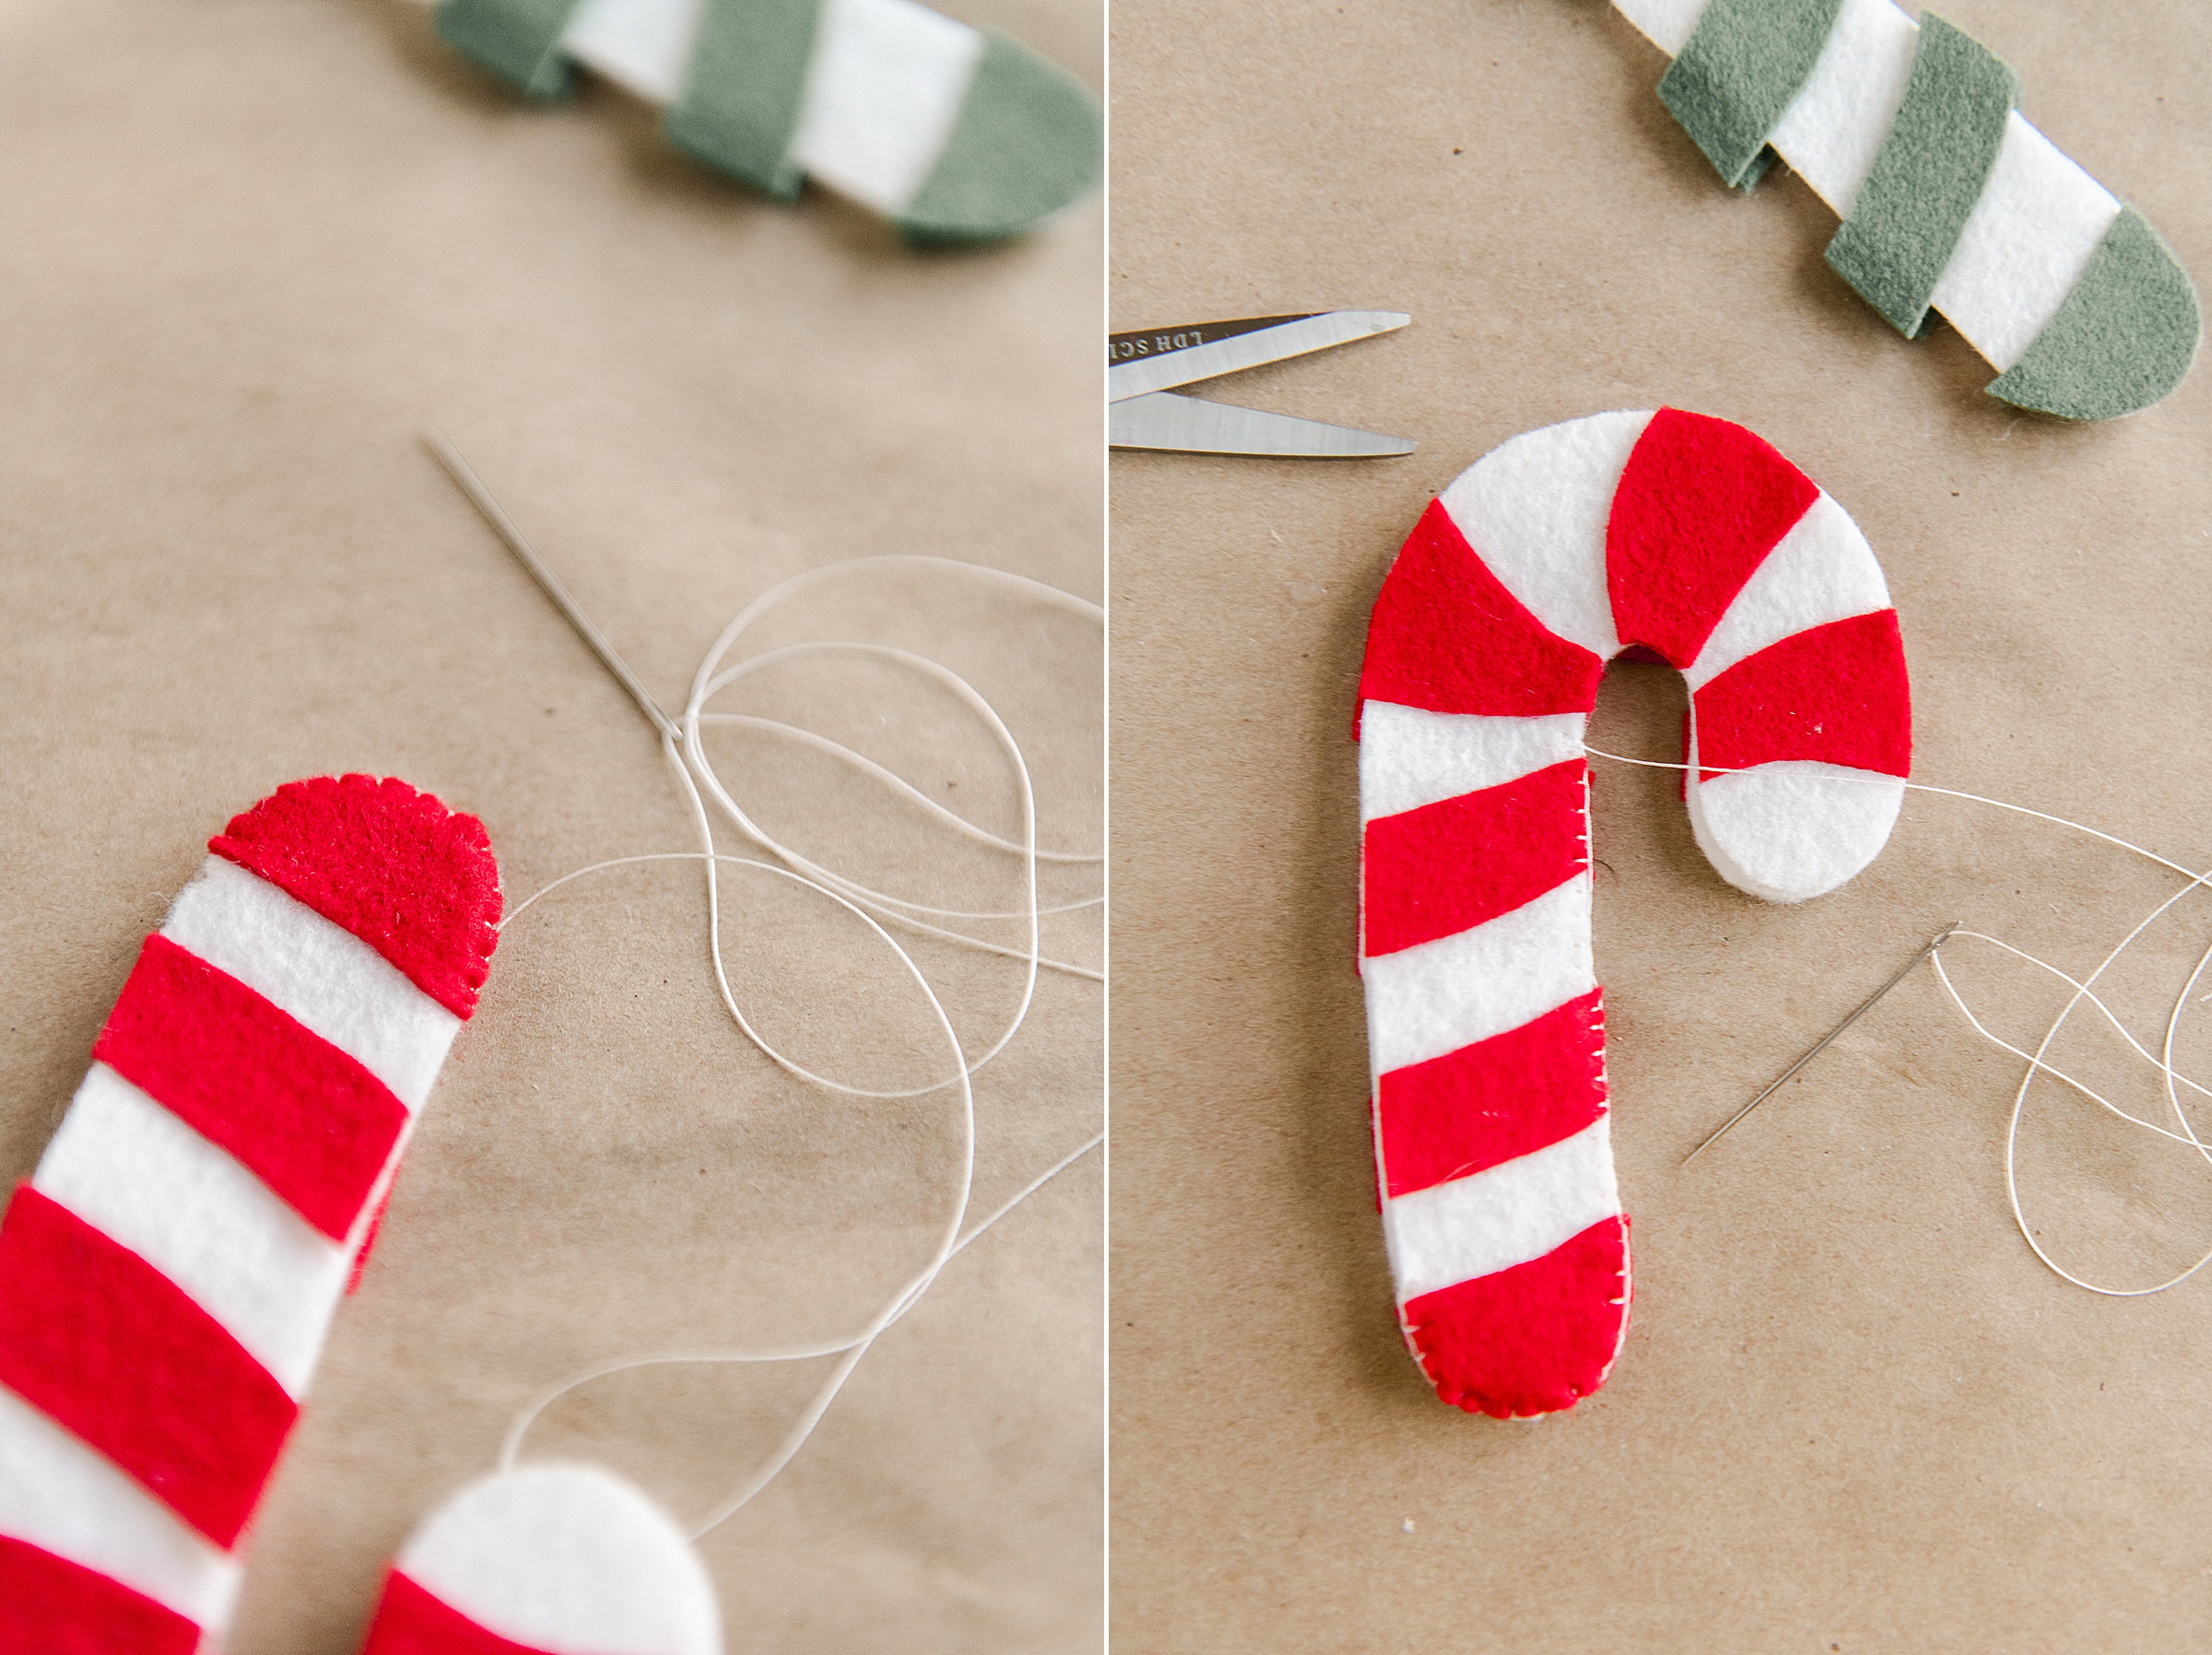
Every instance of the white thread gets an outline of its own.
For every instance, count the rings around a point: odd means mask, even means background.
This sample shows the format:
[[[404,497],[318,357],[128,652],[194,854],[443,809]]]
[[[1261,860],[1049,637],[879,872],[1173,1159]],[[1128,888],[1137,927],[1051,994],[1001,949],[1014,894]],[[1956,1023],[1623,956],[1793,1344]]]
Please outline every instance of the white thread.
[[[2070,1087],[2119,1120],[2194,1151],[2212,1167],[2212,1147],[2198,1136],[2181,1102],[2181,1086],[2212,1099],[2212,1089],[2180,1073],[2173,1065],[2173,1047],[2182,1014],[2212,962],[2212,945],[2208,945],[2175,998],[2167,1017],[2161,1053],[2154,1057],[2092,987],[2149,927],[2186,897],[2212,884],[2212,870],[2199,873],[2123,839],[2054,815],[1959,790],[1905,781],[1906,790],[1965,800],[2016,813],[2088,835],[2183,875],[2189,882],[2152,910],[2115,945],[2086,978],[2077,980],[2056,966],[1988,934],[1959,928],[1929,954],[1941,987],[1976,1034],[2028,1064],[2015,1094],[2007,1125],[2005,1170],[2008,1203],[2021,1237],[2041,1262],[2067,1283],[2106,1297],[2141,1297],[2167,1291],[2212,1264],[2212,1249],[2177,1274],[2148,1287],[2116,1287],[2092,1282],[2067,1270],[2042,1247],[2024,1211],[2018,1182],[2018,1138],[2029,1094],[2039,1073]],[[1943,964],[1942,948],[1960,939],[1985,942],[2060,979],[2075,991],[2031,1052],[2014,1045],[1991,1031],[1969,1006]],[[2126,1110],[2045,1059],[2073,1013],[2085,1001],[2098,1009],[2130,1049],[2159,1072],[2180,1132],[2170,1130]],[[1640,759],[1587,747],[1588,756],[1634,766],[1684,771],[1686,764]],[[1896,778],[1882,777],[1884,785],[1896,785]]]
[[[926,1262],[860,1332],[846,1338],[795,1348],[666,1354],[618,1359],[562,1380],[540,1394],[512,1423],[500,1450],[500,1469],[512,1469],[531,1427],[547,1406],[580,1386],[630,1369],[671,1365],[779,1362],[839,1355],[841,1360],[764,1462],[692,1531],[696,1541],[742,1508],[795,1458],[867,1349],[922,1298],[948,1262],[1049,1180],[1104,1141],[1099,1133],[1031,1180],[982,1222],[965,1229],[974,1171],[976,1137],[972,1076],[1008,1046],[1026,1020],[1041,968],[1102,983],[1103,971],[1044,957],[1040,951],[1040,917],[1100,906],[1102,896],[1047,908],[1038,902],[1037,863],[1102,864],[1103,853],[1040,850],[1033,784],[1018,743],[988,701],[960,676],[925,656],[879,644],[842,640],[794,644],[724,663],[745,632],[777,604],[815,584],[854,569],[896,567],[952,571],[994,583],[1102,623],[1103,609],[1056,589],[1000,570],[927,556],[894,555],[847,560],[789,579],[756,599],[724,630],[696,672],[685,710],[660,744],[683,789],[701,849],[609,859],[567,874],[535,892],[500,920],[501,930],[551,892],[591,873],[647,862],[698,861],[705,874],[710,959],[722,1004],[752,1044],[779,1066],[810,1084],[850,1097],[878,1100],[912,1099],[958,1086],[961,1119],[960,1160],[952,1211]],[[853,1086],[808,1069],[773,1047],[747,1018],[729,982],[722,949],[720,871],[724,864],[754,869],[815,890],[862,921],[896,957],[920,990],[951,1051],[954,1073],[928,1085],[900,1091]],[[973,840],[1021,856],[1025,904],[1005,912],[949,910],[876,890],[801,854],[770,836],[738,804],[706,756],[700,734],[708,723],[733,724],[794,740],[838,758]],[[792,661],[828,654],[857,654],[910,668],[947,687],[989,730],[1011,765],[1020,797],[1022,828],[1018,842],[991,832],[932,800],[891,770],[824,735],[777,721],[706,710],[712,697],[746,676]],[[971,1061],[938,995],[887,923],[1022,962],[1025,979],[1020,1002],[1005,1030]],[[1019,920],[1027,926],[1027,948],[1014,949],[929,922],[919,915],[943,920]],[[772,863],[718,851],[708,799],[746,836],[776,860]]]

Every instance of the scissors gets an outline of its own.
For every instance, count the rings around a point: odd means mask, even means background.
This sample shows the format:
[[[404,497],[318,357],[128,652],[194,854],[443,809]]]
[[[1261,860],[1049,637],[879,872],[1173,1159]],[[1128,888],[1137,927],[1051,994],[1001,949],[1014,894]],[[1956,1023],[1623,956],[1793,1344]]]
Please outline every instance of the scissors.
[[[1171,388],[1316,351],[1405,326],[1411,318],[1399,312],[1343,311],[1196,323],[1112,335],[1109,340],[1109,439],[1112,447],[1198,452],[1307,457],[1359,457],[1406,454],[1416,447],[1409,440],[1175,394]]]

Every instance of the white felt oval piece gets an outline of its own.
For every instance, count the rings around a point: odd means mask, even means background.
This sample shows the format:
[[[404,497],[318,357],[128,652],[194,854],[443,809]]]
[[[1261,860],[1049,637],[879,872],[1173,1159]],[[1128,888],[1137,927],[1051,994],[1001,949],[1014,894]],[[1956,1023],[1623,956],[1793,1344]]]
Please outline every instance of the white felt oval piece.
[[[540,1463],[493,1475],[466,1488],[429,1519],[399,1556],[396,1567],[423,1589],[490,1632],[552,1655],[720,1655],[722,1651],[719,1610],[712,1585],[686,1537],[661,1509],[627,1482],[600,1468],[574,1463]]]
[[[1690,783],[1686,792],[1694,835],[1700,849],[1729,884],[1772,902],[1796,902],[1825,894],[1848,882],[1879,853],[1893,828],[1905,789],[1903,779],[1818,761],[1794,760],[1770,763]]]

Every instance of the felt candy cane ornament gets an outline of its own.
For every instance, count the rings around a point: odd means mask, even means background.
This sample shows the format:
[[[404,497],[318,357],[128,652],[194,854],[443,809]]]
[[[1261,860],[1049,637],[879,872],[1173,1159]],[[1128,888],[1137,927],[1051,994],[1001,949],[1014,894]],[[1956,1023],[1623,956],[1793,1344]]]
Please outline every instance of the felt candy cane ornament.
[[[401,1554],[388,1577],[362,1655],[722,1655],[719,1608],[711,1583],[686,1538],[668,1518],[628,1483],[595,1466],[547,1462],[502,1472],[463,1490],[424,1523]]]
[[[1909,337],[1937,310],[2001,372],[1987,393],[2019,406],[2079,419],[2108,418],[2147,407],[2174,390],[2190,369],[2202,334],[2199,303],[2187,274],[2143,216],[2106,191],[2018,112],[2018,78],[1993,52],[1931,12],[1915,22],[1889,0],[1614,0],[1618,9],[1674,60],[1659,85],[1662,98],[1728,184],[1748,187],[1777,152],[1844,221],[1828,248],[1829,264]]]
[[[0,1650],[186,1655],[220,1638],[237,1589],[240,1540],[298,1414],[333,1312],[362,1261],[407,1134],[486,977],[500,906],[498,871],[482,824],[400,781],[353,775],[289,783],[233,820],[142,950],[93,1049],[93,1062],[43,1156],[0,1218]]]
[[[891,218],[910,242],[935,244],[996,241],[1032,230],[1091,191],[1102,170],[1102,112],[1083,85],[1016,41],[971,29],[908,0],[441,0],[437,26],[446,41],[518,90],[543,100],[568,92],[572,61],[583,63],[667,110],[665,135],[696,158],[782,201],[794,198],[809,177]]]
[[[1795,902],[1836,888],[1862,869],[1888,840],[1910,768],[1910,694],[1896,616],[1873,552],[1844,511],[1759,438],[1724,420],[1665,409],[1596,415],[1520,435],[1468,469],[1428,508],[1389,572],[1373,608],[1360,686],[1361,938],[1382,1216],[1406,1341],[1444,1401],[1502,1418],[1566,1410],[1603,1383],[1626,1331],[1630,1264],[1610,1154],[1601,999],[1592,966],[1584,731],[1606,661],[1630,648],[1658,655],[1690,685],[1686,794],[1697,843],[1728,882],[1767,900]]]

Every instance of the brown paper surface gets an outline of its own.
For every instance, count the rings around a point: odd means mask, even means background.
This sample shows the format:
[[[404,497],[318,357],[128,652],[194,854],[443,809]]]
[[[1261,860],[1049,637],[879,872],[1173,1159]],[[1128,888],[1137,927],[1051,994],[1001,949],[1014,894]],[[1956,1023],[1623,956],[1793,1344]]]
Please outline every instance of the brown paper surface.
[[[970,559],[1100,596],[1098,366],[1102,217],[1095,204],[1021,246],[915,258],[872,217],[818,196],[787,210],[713,180],[659,141],[649,111],[600,83],[562,109],[525,109],[441,49],[415,6],[352,0],[39,0],[0,19],[7,182],[0,200],[0,712],[8,785],[0,792],[0,1173],[29,1176],[138,946],[229,816],[289,778],[353,769],[402,775],[488,822],[510,902],[602,858],[696,849],[684,804],[650,730],[416,442],[441,421],[665,706],[677,707],[722,625],[776,580],[848,557],[901,551]],[[714,998],[697,863],[606,872],[566,886],[512,922],[413,1143],[363,1291],[341,1309],[305,1414],[257,1520],[232,1655],[338,1655],[357,1649],[385,1561],[437,1500],[491,1468],[509,1419],[542,1385],[619,1355],[811,1342],[858,1331],[927,1258],[950,1209],[959,1147],[958,1093],[870,1103],[796,1083],[742,1040]],[[1086,1649],[1100,1638],[1102,1169],[1092,1155],[961,1255],[915,1312],[884,1337],[782,1480],[702,1543],[735,1650]],[[1043,843],[1096,850],[1101,830],[1097,628],[947,581],[900,576],[812,595],[760,641],[870,637],[940,656],[1000,706],[1035,769]],[[818,898],[739,869],[724,887],[732,980],[771,1039],[840,1078],[885,1090],[941,1078],[950,1053],[884,946]],[[693,1520],[770,1451],[827,1368],[819,1362],[774,1369],[666,1369],[606,1380],[550,1412],[527,1451],[604,1460]],[[872,885],[955,909],[1018,906],[1018,859],[970,850],[805,749],[726,730],[710,738],[724,774],[768,830]],[[791,719],[858,747],[993,828],[1018,831],[1009,769],[970,715],[910,674],[813,663],[735,689],[718,708]],[[1024,1031],[976,1080],[978,1217],[1100,1127],[1102,991],[1047,972]],[[1018,965],[912,942],[972,1053],[1015,1012]],[[1101,79],[1099,13],[1081,0],[996,0],[966,11]],[[1099,963],[1095,910],[1046,921],[1046,951]],[[1097,868],[1047,873],[1047,903],[1096,891]]]
[[[1114,1178],[1112,1212],[1115,1644],[1129,1655],[1312,1650],[2147,1650],[2188,1647],[2212,1626],[2212,1282],[2136,1301],[2089,1296],[2040,1266],[2011,1225],[2002,1150],[2019,1062],[1976,1039],[1924,968],[1732,1136],[1686,1171],[1684,1154],[1954,918],[2081,974],[2183,880],[2079,835],[1947,797],[1911,794],[1887,852],[1844,890],[1803,907],[1770,907],[1729,888],[1700,860],[1667,771],[1595,767],[1596,962],[1606,991],[1616,1153],[1635,1248],[1636,1301],[1626,1347],[1604,1391],[1565,1417],[1498,1424],[1438,1403],[1398,1343],[1374,1205],[1355,921],[1354,689],[1368,612],[1388,561],[1432,493],[1508,436],[1596,410],[1670,404],[1740,420],[1776,444],[1857,517],[1888,571],[1914,676],[1917,778],[2088,822],[2194,868],[2212,863],[2206,642],[2212,549],[2212,373],[2139,417],[2082,429],[2022,416],[1980,394],[1993,372],[1947,328],[1905,342],[1823,265],[1834,217],[1787,174],[1744,198],[1724,190],[1654,95],[1663,55],[1597,0],[1182,7],[1119,0],[1113,17],[1114,327],[1335,308],[1409,311],[1405,331],[1200,388],[1199,394],[1418,438],[1409,459],[1324,463],[1122,453],[1113,459]],[[1969,0],[1944,11],[2021,72],[2026,113],[2110,189],[2138,205],[2203,282],[2212,264],[2212,18],[2184,4]],[[2064,1263],[2101,1282],[2152,1284],[2212,1247],[2212,1189],[2202,1159],[2042,1086],[2030,1096],[2019,1170],[2030,1221]],[[2180,905],[2110,979],[2112,1004],[2151,1048],[2212,927],[2202,896]],[[1591,738],[1614,753],[1677,759],[1683,691],[1667,668],[1612,671]],[[2033,1043],[2066,991],[1985,945],[1957,945],[1956,980],[1997,1034]],[[2129,1108],[2164,1110],[2156,1073],[2084,1025],[2054,1050]],[[2201,1007],[2181,1025],[2181,1062],[2212,1061]]]

